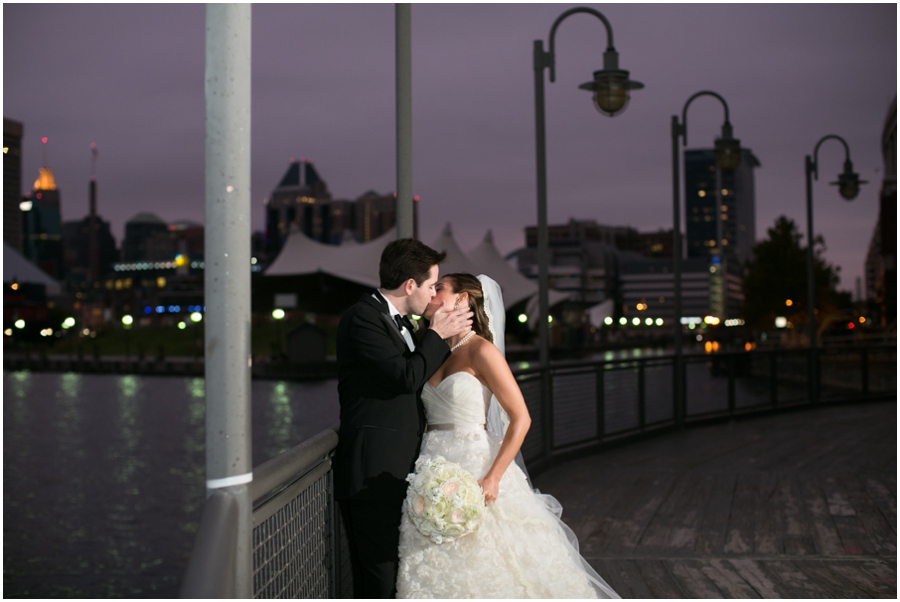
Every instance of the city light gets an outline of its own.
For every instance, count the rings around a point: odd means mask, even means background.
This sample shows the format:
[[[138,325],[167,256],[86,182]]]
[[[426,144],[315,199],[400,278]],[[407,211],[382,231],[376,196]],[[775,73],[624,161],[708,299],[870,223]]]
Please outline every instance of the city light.
[[[639,311],[643,311],[647,309],[647,305],[644,303],[639,303],[636,305],[636,309]]]
[[[608,316],[604,320],[604,324],[608,326],[613,324],[613,318]]]
[[[202,315],[199,311],[194,311],[190,316],[190,320],[195,323],[199,323],[202,319]]]
[[[640,325],[640,318],[636,317],[632,319],[632,324],[636,326]]]
[[[522,313],[518,315],[518,322],[523,324],[527,322],[528,318],[526,314]]]
[[[186,324],[184,321],[180,321],[177,325],[177,326],[179,330],[183,330],[186,328]]]
[[[714,326],[719,324],[720,322],[719,318],[710,315],[704,317],[703,321],[705,324]]]
[[[75,325],[76,321],[73,317],[67,317],[62,323],[62,327],[63,329],[67,329],[71,328]]]
[[[45,329],[42,329],[39,334],[43,337],[52,336],[53,334],[53,330],[49,328]]]
[[[274,309],[272,312],[272,317],[276,320],[280,320],[284,318],[285,317],[285,313],[283,309]]]
[[[10,288],[15,291],[18,290],[19,287],[18,283],[14,282],[10,285]]]
[[[645,323],[648,327],[649,326],[653,325],[654,322],[652,318],[647,318],[645,319]]]
[[[775,318],[775,326],[778,328],[785,328],[787,325],[787,321],[786,317],[780,316],[779,316]]]
[[[623,317],[622,316],[619,320],[619,324],[622,325],[626,325],[627,323],[627,318]]]
[[[791,307],[793,305],[793,301],[791,299],[787,299],[785,302],[785,304],[787,307]]]
[[[133,318],[130,314],[126,314],[122,316],[121,321],[122,323],[126,328],[131,326],[133,322]]]
[[[15,321],[14,326],[18,329],[22,330],[25,326],[25,322],[23,319],[19,319]]]
[[[859,322],[860,324],[864,324],[866,322],[866,318],[861,316],[859,318]]]
[[[664,320],[661,318],[657,318],[656,321],[656,325],[659,326],[663,326],[664,324]]]
[[[4,330],[4,334],[7,336],[12,336],[13,332],[11,328],[10,330],[9,328]]]

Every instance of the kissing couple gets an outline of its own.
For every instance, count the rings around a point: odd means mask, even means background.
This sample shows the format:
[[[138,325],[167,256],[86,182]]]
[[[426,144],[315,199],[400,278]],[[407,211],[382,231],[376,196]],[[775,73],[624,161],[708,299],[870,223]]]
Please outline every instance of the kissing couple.
[[[337,331],[337,355],[340,407],[339,441],[334,458],[334,488],[348,538],[355,598],[620,598],[578,553],[577,538],[559,518],[561,509],[555,498],[535,492],[515,459],[532,423],[521,392],[503,354],[505,314],[500,286],[486,275],[448,274],[439,279],[439,265],[447,256],[413,239],[399,239],[385,246],[379,265],[380,287],[344,312]],[[438,516],[444,507],[456,509],[461,518],[444,521]],[[409,315],[423,316],[428,328],[412,326]],[[451,536],[434,533],[448,525],[457,529]],[[428,491],[420,496],[414,486],[430,483]],[[468,506],[460,506],[459,493],[470,495]],[[460,521],[472,526],[462,535]],[[435,479],[450,476],[435,488]]]

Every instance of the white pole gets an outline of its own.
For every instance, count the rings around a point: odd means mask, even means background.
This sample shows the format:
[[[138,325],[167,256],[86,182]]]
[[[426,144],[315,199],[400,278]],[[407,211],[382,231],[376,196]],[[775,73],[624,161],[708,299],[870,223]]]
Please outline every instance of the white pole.
[[[234,579],[236,597],[252,598],[251,531],[251,503],[248,486],[252,480],[250,383],[251,373],[250,328],[250,142],[251,4],[208,4],[206,14],[206,56],[205,79],[206,120],[205,155],[205,356],[207,493],[216,490],[227,491],[239,501],[238,541]]]
[[[412,116],[411,73],[411,4],[395,4],[396,64],[396,109],[397,197],[396,201],[397,223],[397,238],[414,238],[414,214],[412,186]]]

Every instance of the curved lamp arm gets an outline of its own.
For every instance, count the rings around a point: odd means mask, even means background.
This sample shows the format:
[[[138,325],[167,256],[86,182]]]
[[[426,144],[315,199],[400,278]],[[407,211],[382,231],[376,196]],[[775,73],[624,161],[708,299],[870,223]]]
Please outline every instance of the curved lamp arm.
[[[830,139],[836,139],[843,145],[845,152],[845,170],[847,170],[847,164],[851,165],[849,171],[852,171],[852,164],[850,160],[850,155],[849,146],[843,138],[837,135],[826,135],[817,142],[815,146],[812,161],[810,165],[812,175],[816,179],[818,179],[818,159],[817,157],[820,146],[826,141]]]
[[[606,53],[612,52],[615,53],[613,42],[613,34],[611,26],[609,22],[601,13],[594,9],[586,7],[578,7],[566,11],[557,18],[551,28],[549,41],[548,64],[550,71],[550,82],[555,82],[555,40],[556,30],[563,20],[572,15],[578,13],[587,13],[595,16],[602,21],[606,29],[608,38]],[[604,54],[604,60],[606,63],[607,54]]]
[[[844,148],[845,152],[844,171],[838,175],[838,181],[831,184],[838,186],[841,195],[845,200],[852,201],[858,194],[860,185],[869,183],[859,179],[859,175],[854,172],[848,145],[844,139],[836,135],[827,135],[820,139],[816,144],[812,158],[806,157],[807,180],[809,183],[809,175],[812,175],[814,179],[818,180],[818,160],[817,156],[820,147],[826,140],[833,139],[840,141]]]
[[[687,111],[690,104],[697,98],[701,96],[712,96],[718,99],[724,108],[725,116],[725,120],[722,129],[722,134],[723,138],[729,138],[733,137],[732,128],[729,117],[729,109],[727,103],[723,97],[714,91],[705,90],[696,93],[689,98],[684,105],[682,113],[681,128],[680,134],[683,142],[683,146],[687,146]]]

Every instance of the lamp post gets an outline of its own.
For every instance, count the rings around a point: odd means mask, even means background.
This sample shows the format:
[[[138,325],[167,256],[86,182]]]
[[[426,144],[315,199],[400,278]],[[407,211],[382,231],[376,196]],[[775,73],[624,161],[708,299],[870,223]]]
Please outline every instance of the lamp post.
[[[719,100],[724,107],[725,117],[720,138],[715,141],[716,164],[721,171],[732,171],[740,164],[741,152],[739,141],[733,137],[732,127],[730,123],[728,105],[722,96],[712,91],[700,91],[691,96],[684,105],[680,123],[677,115],[672,116],[671,136],[672,140],[673,190],[673,279],[675,316],[674,321],[674,366],[675,408],[676,422],[682,424],[684,416],[684,400],[682,360],[682,288],[681,284],[682,258],[683,253],[681,235],[680,194],[680,155],[678,142],[681,138],[683,147],[687,145],[687,111],[691,103],[697,98],[703,96],[711,96]]]
[[[281,355],[283,347],[282,342],[282,337],[281,322],[285,316],[284,309],[277,308],[272,311],[272,316],[275,320],[278,327],[277,329],[278,349],[279,355]]]
[[[816,338],[815,309],[816,300],[815,293],[814,270],[814,242],[812,200],[812,178],[818,179],[818,161],[817,156],[819,148],[826,140],[833,139],[838,140],[843,145],[845,152],[844,171],[838,177],[838,181],[830,184],[838,186],[840,195],[847,201],[852,201],[858,194],[860,185],[868,182],[860,180],[858,174],[854,173],[848,145],[844,139],[836,135],[827,135],[820,139],[815,146],[813,156],[805,156],[806,205],[808,233],[807,242],[807,290],[808,312],[808,334],[810,349],[808,374],[810,403],[817,403],[819,394],[818,385],[818,355]]]
[[[133,317],[129,314],[124,314],[121,319],[125,333],[126,360],[130,360],[130,329],[133,322]]]
[[[555,40],[556,30],[563,20],[576,13],[588,13],[600,19],[607,31],[607,46],[603,56],[605,68],[594,72],[592,81],[582,84],[579,88],[592,92],[595,106],[601,113],[611,116],[621,113],[628,104],[630,90],[643,88],[643,84],[630,80],[628,71],[620,70],[618,66],[618,54],[614,47],[612,29],[607,19],[593,8],[577,7],[564,12],[556,19],[551,28],[549,42],[549,52],[544,51],[542,39],[533,42],[533,60],[535,80],[535,99],[538,227],[539,301],[538,327],[539,343],[539,361],[542,368],[549,367],[549,304],[548,297],[549,279],[548,274],[549,252],[547,225],[547,205],[544,90],[544,70],[549,69],[551,83],[555,82]]]

